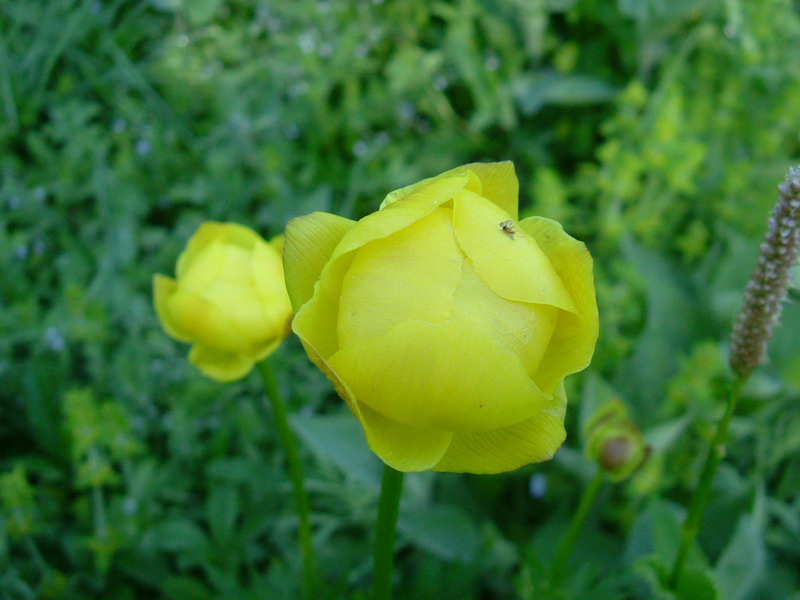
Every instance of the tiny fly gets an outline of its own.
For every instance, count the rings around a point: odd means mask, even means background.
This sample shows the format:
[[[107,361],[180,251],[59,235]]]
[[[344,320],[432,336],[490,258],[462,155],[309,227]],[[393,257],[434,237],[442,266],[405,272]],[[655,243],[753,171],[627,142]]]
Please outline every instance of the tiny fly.
[[[512,220],[507,220],[499,223],[499,228],[507,234],[513,241],[515,233],[516,233],[513,224]]]

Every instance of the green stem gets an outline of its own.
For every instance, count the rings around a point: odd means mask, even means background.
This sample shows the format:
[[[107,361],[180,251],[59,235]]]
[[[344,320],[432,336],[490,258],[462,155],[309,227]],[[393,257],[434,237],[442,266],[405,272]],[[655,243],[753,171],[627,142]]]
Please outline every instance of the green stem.
[[[378,503],[378,513],[375,538],[373,586],[372,600],[391,600],[392,594],[392,577],[396,526],[403,483],[403,473],[385,465],[382,480],[380,497]]]
[[[568,561],[587,516],[595,501],[603,483],[605,472],[599,468],[583,493],[576,511],[573,516],[568,529],[558,546],[555,553],[552,566],[552,577],[554,582],[560,581],[564,576]]]
[[[696,488],[690,500],[688,513],[682,527],[681,536],[681,544],[672,569],[669,582],[671,589],[676,589],[689,551],[699,532],[700,526],[704,511],[709,499],[712,483],[718,467],[724,455],[730,421],[734,413],[744,380],[738,377],[729,386],[725,413],[719,422],[713,438]]]
[[[286,405],[280,395],[273,372],[268,360],[262,360],[257,365],[272,412],[275,424],[286,458],[288,470],[292,485],[295,505],[299,520],[299,534],[303,564],[303,587],[304,597],[309,600],[314,597],[314,591],[316,587],[316,572],[309,513],[310,513],[308,497],[305,489],[303,472],[296,440],[289,425]]]

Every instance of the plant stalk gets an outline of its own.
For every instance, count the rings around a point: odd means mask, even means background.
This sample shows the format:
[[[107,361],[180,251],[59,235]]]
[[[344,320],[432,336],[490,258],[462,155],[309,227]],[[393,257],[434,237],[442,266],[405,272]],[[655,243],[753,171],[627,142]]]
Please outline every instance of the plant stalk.
[[[316,570],[310,523],[310,513],[309,502],[305,487],[302,465],[299,454],[296,439],[289,426],[287,407],[281,396],[271,367],[268,360],[263,360],[256,364],[272,411],[275,424],[286,458],[290,478],[292,485],[295,507],[299,521],[298,534],[301,548],[303,567],[303,589],[304,597],[308,600],[313,599],[316,586]]]
[[[725,444],[727,440],[729,426],[745,380],[737,376],[729,386],[725,412],[718,424],[713,438],[696,488],[690,500],[688,513],[681,530],[681,543],[670,576],[669,585],[672,590],[677,588],[685,562],[692,544],[698,535],[702,518],[710,496],[711,487],[718,467],[725,453]]]
[[[552,566],[552,578],[554,582],[560,581],[565,573],[568,561],[571,555],[576,541],[582,529],[587,516],[595,502],[605,477],[605,472],[599,468],[582,495],[577,509],[573,516],[568,529],[558,546],[555,553]]]
[[[392,580],[396,527],[399,510],[399,504],[402,491],[404,473],[385,465],[382,478],[381,491],[378,503],[378,512],[375,535],[373,586],[372,600],[392,600]]]

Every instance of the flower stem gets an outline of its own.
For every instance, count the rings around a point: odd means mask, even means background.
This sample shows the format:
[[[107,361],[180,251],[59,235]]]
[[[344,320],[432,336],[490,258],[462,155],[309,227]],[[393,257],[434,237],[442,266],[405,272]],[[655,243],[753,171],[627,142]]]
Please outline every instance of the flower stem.
[[[556,549],[552,566],[552,578],[555,583],[563,578],[569,558],[588,514],[595,501],[604,481],[605,472],[599,468],[583,493],[577,509],[572,518],[569,528]]]
[[[392,574],[393,568],[395,535],[404,473],[385,465],[382,478],[380,497],[378,503],[378,514],[376,526],[374,558],[373,591],[372,600],[391,600],[392,594]]]
[[[289,426],[287,408],[279,392],[272,368],[266,359],[257,364],[279,436],[285,454],[293,491],[295,507],[299,520],[299,534],[303,565],[303,587],[304,597],[309,600],[313,597],[316,584],[316,571],[311,532],[308,497],[305,489],[303,472],[296,440]]]
[[[718,467],[724,455],[729,425],[745,380],[737,376],[729,386],[725,413],[719,422],[713,438],[696,488],[690,500],[688,513],[682,527],[681,536],[681,543],[671,573],[669,583],[671,589],[676,589],[687,557],[692,544],[698,535],[703,514],[709,499],[712,483]]]

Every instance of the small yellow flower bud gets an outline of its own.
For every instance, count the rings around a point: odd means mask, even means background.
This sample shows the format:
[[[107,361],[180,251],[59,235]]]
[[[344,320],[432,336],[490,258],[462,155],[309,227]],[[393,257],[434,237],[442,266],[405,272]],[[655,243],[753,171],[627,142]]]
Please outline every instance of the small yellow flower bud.
[[[154,301],[157,314],[166,332],[176,340],[193,343],[189,356],[190,362],[208,376],[219,381],[232,381],[246,376],[255,363],[272,353],[289,332],[291,306],[285,287],[281,257],[283,238],[279,236],[268,243],[251,229],[234,223],[205,222],[189,240],[186,250],[178,258],[176,279],[158,275],[154,276]]]

